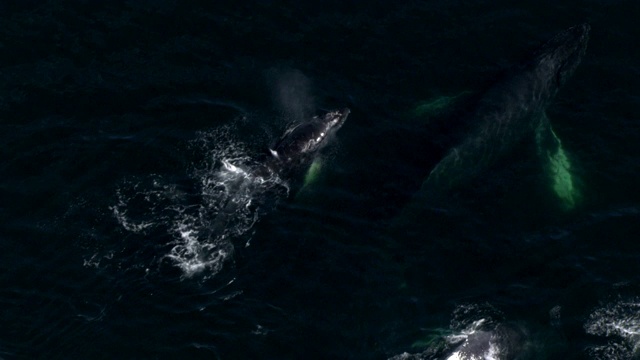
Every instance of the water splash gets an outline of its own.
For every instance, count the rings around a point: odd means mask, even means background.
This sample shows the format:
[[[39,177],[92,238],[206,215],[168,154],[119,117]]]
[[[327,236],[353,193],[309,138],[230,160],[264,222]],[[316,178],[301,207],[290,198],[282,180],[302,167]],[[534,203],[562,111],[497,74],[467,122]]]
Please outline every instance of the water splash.
[[[449,330],[436,330],[437,337],[430,336],[431,340],[420,343],[428,348],[421,353],[413,354],[405,353],[392,357],[393,360],[410,359],[483,360],[492,360],[513,358],[514,354],[524,351],[523,346],[523,340],[519,330],[507,325],[496,319],[503,316],[496,309],[486,304],[459,305],[454,311]]]
[[[313,110],[316,108],[315,104],[315,100],[311,93],[312,84],[310,79],[305,76],[301,71],[288,69],[272,69],[267,76],[269,82],[272,87],[272,91],[275,101],[285,113],[289,120],[298,123],[302,121],[312,114]]]
[[[597,309],[592,312],[584,326],[586,332],[592,335],[604,337],[610,340],[606,345],[592,346],[586,350],[592,359],[630,359],[640,354],[640,299],[636,298],[628,300],[621,300],[611,304],[606,305]]]
[[[206,271],[208,276],[216,275],[234,254],[234,242],[247,234],[267,208],[275,205],[266,199],[271,198],[279,199],[288,196],[288,185],[275,174],[264,169],[255,159],[242,143],[234,141],[230,127],[224,127],[208,132],[200,133],[191,144],[192,149],[207,155],[202,163],[194,165],[188,177],[192,187],[185,189],[158,176],[152,176],[151,184],[147,181],[141,181],[131,186],[125,186],[117,191],[118,203],[110,208],[118,223],[128,232],[144,235],[151,231],[160,231],[170,236],[172,240],[166,246],[170,248],[164,258],[171,260],[188,277]]]

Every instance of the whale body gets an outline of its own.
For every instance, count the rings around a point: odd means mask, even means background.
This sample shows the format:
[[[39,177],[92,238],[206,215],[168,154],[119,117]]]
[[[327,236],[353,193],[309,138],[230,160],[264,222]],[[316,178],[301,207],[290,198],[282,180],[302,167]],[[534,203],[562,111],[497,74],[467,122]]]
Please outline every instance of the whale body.
[[[487,360],[512,359],[527,359],[534,358],[535,351],[531,346],[525,329],[515,324],[507,323],[494,323],[489,319],[484,318],[473,322],[466,328],[442,337],[434,339],[428,343],[427,347],[423,352],[411,354],[406,352],[389,358],[389,360]]]
[[[350,113],[350,109],[345,109],[328,112],[321,116],[317,116],[297,124],[286,130],[276,143],[269,149],[269,153],[264,155],[251,165],[233,164],[229,161],[222,160],[225,176],[232,178],[223,185],[227,192],[232,195],[224,199],[216,207],[220,209],[210,231],[222,233],[228,226],[230,222],[236,221],[238,212],[247,211],[251,207],[256,207],[264,214],[274,207],[274,198],[279,198],[286,195],[281,193],[284,188],[287,195],[292,184],[304,178],[303,173],[311,170],[318,171],[313,162],[317,159],[319,151],[327,145],[344,123]],[[237,195],[252,199],[248,202],[237,200]],[[240,211],[241,206],[247,208]],[[275,184],[283,186],[270,186]]]
[[[494,164],[528,136],[533,136],[538,146],[538,151],[548,165],[548,171],[553,178],[555,193],[570,205],[574,204],[572,179],[569,171],[570,165],[559,139],[553,131],[544,111],[551,102],[560,88],[574,72],[585,52],[590,28],[588,24],[581,24],[561,32],[537,49],[528,60],[515,66],[507,71],[503,79],[487,90],[480,98],[466,122],[473,124],[468,135],[449,151],[433,169],[423,184],[419,193],[422,199],[436,199],[444,197],[454,189],[473,180],[486,169]]]
[[[305,167],[310,166],[317,153],[333,138],[335,134],[342,126],[346,120],[350,112],[348,108],[340,110],[331,111],[321,116],[316,116],[309,120],[298,124],[286,130],[277,142],[269,150],[270,155],[264,164],[272,171],[280,175],[286,175]]]

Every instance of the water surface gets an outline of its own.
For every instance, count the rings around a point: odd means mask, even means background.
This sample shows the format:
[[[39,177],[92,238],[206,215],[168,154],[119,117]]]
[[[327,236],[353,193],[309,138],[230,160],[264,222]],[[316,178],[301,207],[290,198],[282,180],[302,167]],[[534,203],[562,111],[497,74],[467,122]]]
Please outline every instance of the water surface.
[[[501,324],[518,334],[518,344],[508,358],[630,359],[638,344],[640,199],[638,193],[640,162],[638,15],[640,8],[635,1],[540,2],[337,2],[307,3],[276,1],[223,5],[208,2],[130,1],[99,4],[85,1],[27,2],[0,8],[0,358],[331,358],[382,359],[400,356],[432,359],[449,354],[479,328]],[[586,21],[592,26],[588,48],[581,65],[546,112],[569,157],[580,200],[568,211],[555,196],[532,144],[524,144],[451,198],[452,212],[440,212],[419,204],[414,220],[398,228],[398,218],[442,155],[429,150],[449,129],[438,114],[458,105],[455,98],[479,91],[555,33]],[[317,112],[349,106],[352,115],[323,154],[322,168],[312,186],[301,189],[287,178],[258,182],[246,172],[289,125]],[[220,203],[241,203],[231,215],[220,220]],[[415,107],[435,102],[442,107],[416,116]],[[259,209],[251,206],[258,197],[270,206]]]

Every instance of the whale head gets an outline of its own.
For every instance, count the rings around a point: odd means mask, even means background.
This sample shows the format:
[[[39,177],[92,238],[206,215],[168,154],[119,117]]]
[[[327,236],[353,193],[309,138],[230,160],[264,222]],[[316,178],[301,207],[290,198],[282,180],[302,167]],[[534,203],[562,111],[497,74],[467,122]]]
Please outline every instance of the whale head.
[[[590,27],[587,23],[578,25],[561,32],[547,42],[536,52],[535,63],[537,69],[542,72],[539,76],[543,77],[552,83],[557,88],[564,84],[573,73],[579,64],[586,50],[589,34]]]
[[[271,155],[281,163],[293,163],[309,157],[325,146],[345,122],[350,112],[348,108],[345,109],[328,112],[322,116],[315,116],[310,120],[299,124],[287,130],[284,134],[270,151]]]

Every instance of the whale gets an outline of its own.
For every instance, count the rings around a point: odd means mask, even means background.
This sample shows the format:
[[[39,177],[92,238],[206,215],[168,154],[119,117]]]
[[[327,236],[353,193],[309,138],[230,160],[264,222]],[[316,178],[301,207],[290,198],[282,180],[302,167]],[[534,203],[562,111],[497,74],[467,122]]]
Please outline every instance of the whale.
[[[350,113],[350,108],[344,108],[340,110],[327,111],[324,115],[317,115],[308,120],[296,124],[287,129],[284,133],[269,149],[269,154],[264,162],[264,166],[272,172],[277,174],[282,177],[291,177],[296,173],[303,171],[317,171],[318,167],[317,159],[317,155],[335,136],[338,131],[344,124]]]
[[[455,121],[466,124],[466,135],[448,150],[427,176],[416,196],[422,202],[443,203],[452,193],[476,180],[522,142],[532,138],[537,146],[537,152],[542,159],[544,170],[550,179],[555,193],[567,208],[573,207],[578,196],[571,171],[571,164],[560,139],[552,128],[545,111],[561,88],[576,70],[586,50],[590,28],[589,24],[581,24],[562,31],[540,46],[524,61],[506,70],[499,80],[482,93],[474,97],[475,101],[471,110],[465,112],[464,119]],[[427,104],[431,107],[441,107],[441,102]],[[421,111],[427,106],[422,105]]]
[[[426,343],[419,342],[414,345],[428,345],[423,352],[413,354],[406,352],[390,357],[389,360],[420,360],[424,359],[445,360],[468,360],[491,359],[523,359],[534,358],[535,351],[527,338],[527,330],[518,325],[509,323],[500,323],[494,324],[490,319],[479,319],[471,324],[468,328],[458,332],[453,332],[444,336],[439,336]],[[443,330],[441,332],[447,333],[449,331]]]
[[[233,222],[237,221],[238,213],[249,212],[254,209],[263,215],[272,210],[279,199],[289,196],[291,188],[298,189],[300,184],[304,179],[304,186],[309,180],[309,173],[314,173],[318,171],[317,162],[321,152],[332,140],[338,131],[344,124],[351,111],[347,108],[339,110],[328,111],[321,115],[317,115],[293,125],[286,129],[281,137],[251,164],[235,164],[227,160],[222,160],[222,177],[226,178],[224,187],[229,196],[221,199],[220,203],[215,205],[218,211],[210,229],[215,233],[223,233]],[[243,197],[250,199],[248,203]]]
[[[303,121],[294,124],[285,130],[283,134],[270,146],[266,152],[258,156],[256,161],[250,165],[235,165],[228,161],[223,160],[222,164],[226,171],[243,175],[227,185],[230,193],[254,192],[262,188],[264,183],[275,183],[283,185],[289,193],[290,187],[298,188],[301,181],[303,187],[309,184],[318,173],[321,165],[321,152],[332,140],[338,131],[344,124],[350,113],[350,109],[344,108],[340,110],[327,111],[322,115],[317,115]],[[222,208],[221,214],[230,214],[236,211],[237,201],[228,201]],[[259,198],[254,202],[260,202]]]

